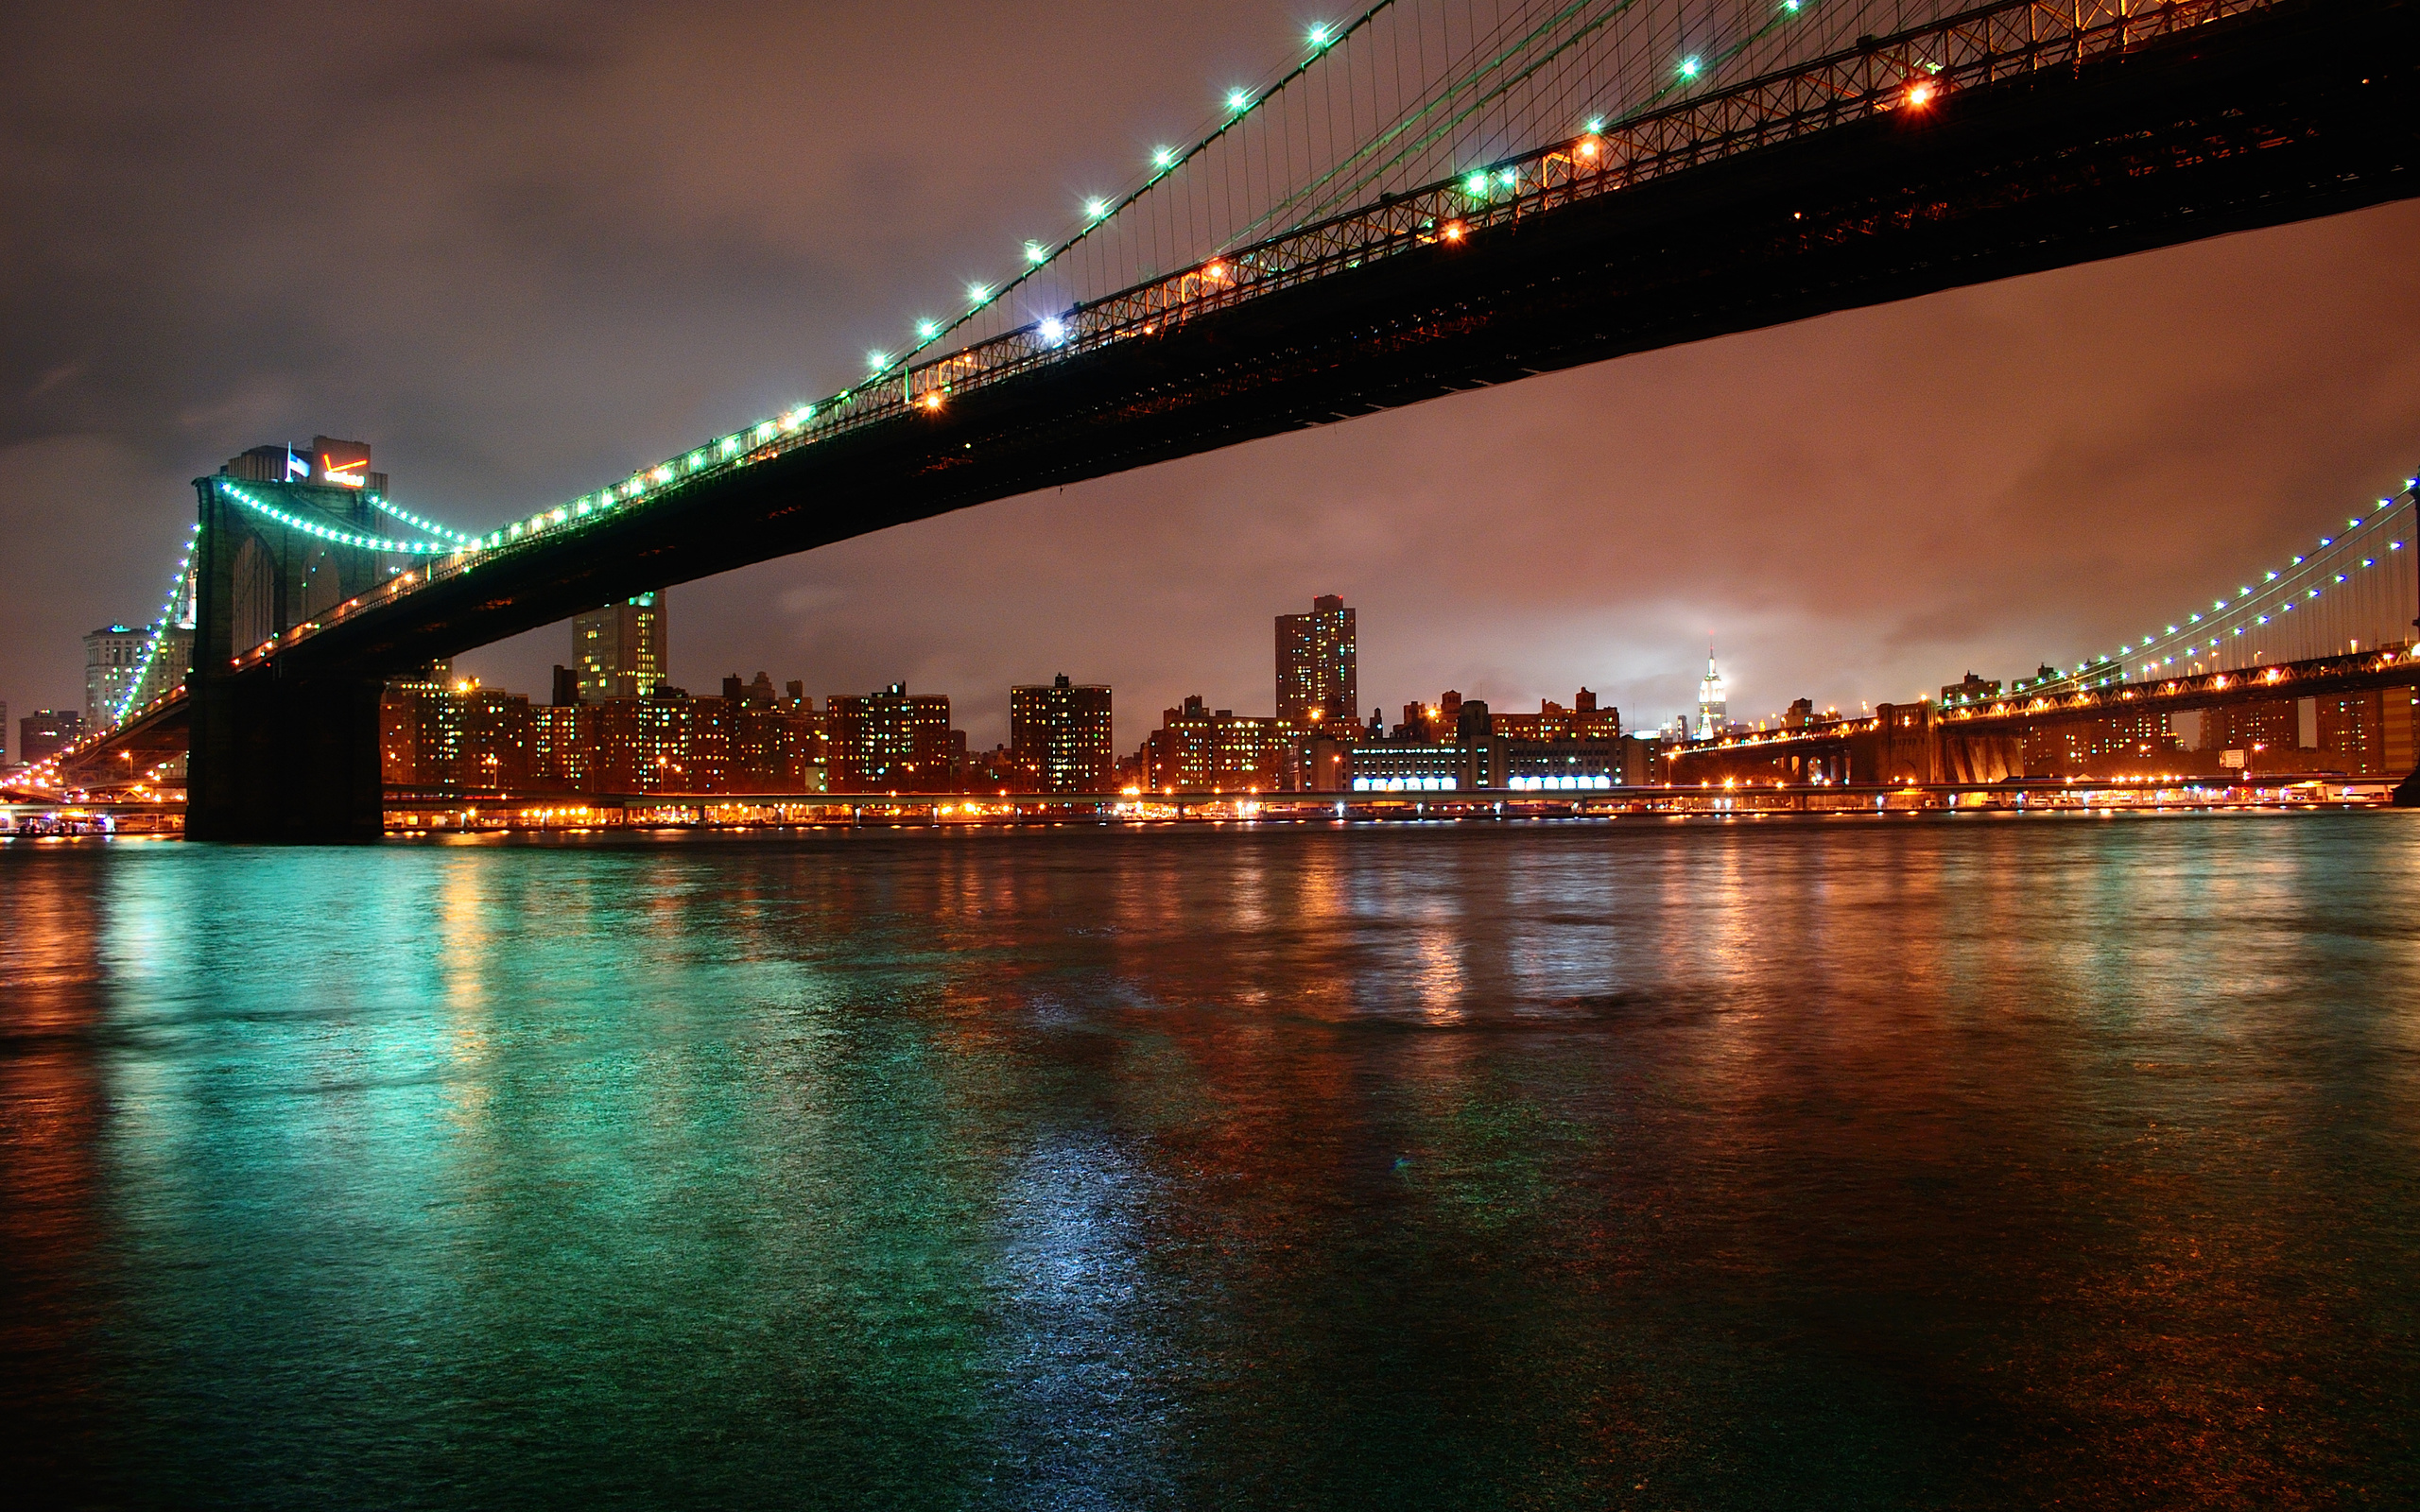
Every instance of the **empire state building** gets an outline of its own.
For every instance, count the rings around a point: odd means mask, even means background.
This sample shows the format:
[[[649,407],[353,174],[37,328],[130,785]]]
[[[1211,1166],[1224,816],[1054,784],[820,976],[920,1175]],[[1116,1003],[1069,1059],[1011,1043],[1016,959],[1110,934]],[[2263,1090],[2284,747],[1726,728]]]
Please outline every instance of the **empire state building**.
[[[1703,740],[1715,738],[1728,731],[1727,706],[1724,682],[1719,672],[1710,646],[1705,674],[1701,681],[1696,738]]]

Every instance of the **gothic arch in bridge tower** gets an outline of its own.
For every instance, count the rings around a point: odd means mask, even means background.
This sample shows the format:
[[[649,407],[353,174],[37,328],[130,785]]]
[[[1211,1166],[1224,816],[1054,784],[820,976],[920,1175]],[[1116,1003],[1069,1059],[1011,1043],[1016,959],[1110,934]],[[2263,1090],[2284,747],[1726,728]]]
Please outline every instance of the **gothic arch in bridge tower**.
[[[201,529],[197,547],[196,640],[190,682],[192,730],[188,773],[188,834],[197,838],[375,838],[383,827],[382,796],[376,748],[376,709],[385,678],[372,671],[302,675],[245,654],[385,580],[380,554],[341,541],[385,537],[377,511],[360,490],[329,485],[202,477],[197,480]]]
[[[275,567],[272,552],[256,537],[245,539],[237,550],[230,576],[232,628],[231,641],[233,647],[253,646],[280,632]]]
[[[368,576],[349,571],[345,558],[364,555],[354,550],[322,546],[306,549],[301,572],[301,602],[298,613],[301,620],[310,620],[376,584],[375,559]]]

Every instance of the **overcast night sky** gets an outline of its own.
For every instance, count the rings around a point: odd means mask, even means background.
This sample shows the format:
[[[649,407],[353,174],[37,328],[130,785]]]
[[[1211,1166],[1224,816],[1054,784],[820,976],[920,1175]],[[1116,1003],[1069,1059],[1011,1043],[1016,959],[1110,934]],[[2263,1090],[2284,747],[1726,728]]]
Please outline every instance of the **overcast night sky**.
[[[188,481],[247,446],[328,434],[368,439],[400,503],[468,527],[560,499],[856,377],[859,354],[1014,264],[1022,238],[1060,232],[1082,195],[1128,178],[1152,144],[1183,136],[1236,80],[1263,76],[1320,13],[1295,1],[619,7],[593,3],[14,7],[0,59],[6,319],[0,334],[0,694],[12,714],[82,701],[82,631],[152,613],[196,505]],[[1007,685],[1061,672],[1115,684],[1122,750],[1186,692],[1253,713],[1271,708],[1270,617],[1335,591],[1359,609],[1362,712],[1452,688],[1514,710],[1588,684],[1644,725],[1686,705],[1709,639],[1732,676],[1734,715],[1757,716],[1802,694],[1848,706],[2105,649],[2290,551],[2420,465],[2420,206],[2403,205],[1907,302],[1602,365],[964,512],[674,591],[673,678],[705,692],[727,671],[804,679],[817,696],[895,680],[950,695],[976,746],[1005,738]],[[486,680],[540,696],[570,639],[560,626],[460,659]]]

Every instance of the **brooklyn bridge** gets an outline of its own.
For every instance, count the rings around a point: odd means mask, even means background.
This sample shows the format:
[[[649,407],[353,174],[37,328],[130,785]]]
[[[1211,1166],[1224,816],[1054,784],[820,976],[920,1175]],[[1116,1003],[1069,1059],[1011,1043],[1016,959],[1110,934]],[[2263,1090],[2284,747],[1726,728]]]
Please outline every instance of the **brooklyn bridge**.
[[[621,598],[976,505],[1530,376],[1860,306],[2367,206],[2420,194],[2420,9],[2405,0],[2014,0],[1970,8],[1785,0],[1772,7],[1576,0],[1515,29],[1473,29],[1456,4],[1392,0],[1307,40],[1299,58],[1117,199],[1097,201],[1057,240],[1028,244],[1015,277],[970,287],[956,318],[921,326],[911,349],[869,354],[863,379],[569,499],[472,528],[402,507],[369,478],[204,475],[190,554],[197,628],[191,676],[31,775],[36,789],[94,788],[182,753],[188,758],[188,833],[199,838],[337,840],[375,837],[385,824],[377,713],[386,684],[414,668]],[[2308,701],[2410,690],[2418,563],[2410,489],[2356,502],[2317,543],[2193,605],[2143,604],[2140,639],[2075,654],[2020,683],[1695,743],[1672,755],[1668,783],[1792,790],[2020,780],[2062,728],[2193,713],[2261,727]],[[2408,698],[2377,738],[2411,765]]]

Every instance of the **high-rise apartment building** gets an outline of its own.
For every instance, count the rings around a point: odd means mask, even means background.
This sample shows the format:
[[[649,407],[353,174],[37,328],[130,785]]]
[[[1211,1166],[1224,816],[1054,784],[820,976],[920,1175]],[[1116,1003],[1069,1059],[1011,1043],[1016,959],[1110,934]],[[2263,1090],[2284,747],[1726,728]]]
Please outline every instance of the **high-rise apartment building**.
[[[588,792],[594,753],[590,745],[582,739],[580,722],[585,708],[573,700],[531,709],[530,765],[532,785],[543,789],[569,792]]]
[[[668,676],[668,634],[666,594],[659,590],[579,614],[573,621],[573,662],[580,702],[594,702],[611,698],[645,698]]]
[[[769,679],[760,673],[752,684],[727,676],[720,696],[694,696],[671,685],[659,685],[648,697],[536,708],[529,710],[529,782],[537,789],[579,793],[785,794],[825,791],[821,726],[804,696],[776,696]]]
[[[1356,612],[1339,595],[1316,596],[1311,612],[1275,617],[1276,717],[1285,723],[1351,722],[1358,718],[1356,632]]]
[[[20,720],[18,762],[29,765],[44,761],[81,736],[85,727],[82,713],[74,710],[38,710]]]
[[[2127,764],[2147,762],[2177,751],[2178,744],[2166,713],[2137,713],[2026,727],[2022,739],[2022,761],[2027,774],[2046,776],[2084,775],[2127,769]]]
[[[868,792],[945,792],[955,783],[963,755],[963,733],[951,730],[949,698],[945,696],[908,694],[904,683],[894,683],[879,693],[864,696],[834,694],[827,700],[827,746],[835,790]]]
[[[2316,765],[2356,776],[2399,776],[2414,768],[2413,689],[2397,688],[2316,698],[2317,747],[2323,754]]]
[[[530,783],[533,711],[527,696],[458,683],[453,701],[458,745],[451,785],[464,791],[507,792],[526,790]]]
[[[721,720],[726,729],[727,753],[722,790],[736,793],[795,793],[821,788],[822,742],[812,702],[802,694],[786,697],[776,694],[769,677],[761,671],[748,683],[734,675],[723,679]]]
[[[1108,792],[1115,766],[1110,686],[1075,684],[1063,673],[1050,685],[1019,685],[1011,689],[1011,750],[1021,766],[1037,774],[1044,792]]]
[[[1945,707],[1959,705],[1987,704],[2002,696],[2003,684],[1997,679],[1987,679],[1968,669],[1961,682],[1942,686],[1940,702]]]
[[[411,676],[389,682],[382,697],[380,713],[380,752],[382,782],[395,785],[438,787],[455,785],[459,773],[463,730],[456,693],[471,689],[471,682],[454,679],[449,661],[440,659]]]
[[[2219,707],[2202,712],[2200,748],[2221,750],[2290,750],[2298,747],[2300,733],[2299,712],[2295,699],[2282,699]]]
[[[144,671],[144,658],[149,643],[148,630],[113,623],[83,636],[86,662],[84,718],[88,725],[97,726],[109,723],[116,709],[124,703]]]
[[[184,685],[191,668],[197,631],[189,614],[184,624],[172,624],[160,632],[159,645],[152,654],[148,667],[135,689],[130,710],[136,709]]]
[[[692,753],[693,702],[683,689],[660,683],[646,698],[612,698],[582,706],[578,727],[587,768],[588,791],[603,793],[700,792]],[[709,744],[710,758],[728,749]]]
[[[1150,733],[1145,748],[1149,785],[1156,791],[1278,791],[1295,758],[1292,733],[1278,720],[1236,714],[1230,710],[1209,710],[1200,696],[1189,696],[1181,707],[1165,711],[1162,728]]]
[[[89,729],[112,724],[119,708],[134,709],[183,683],[190,667],[195,632],[188,613],[182,623],[172,623],[160,630],[157,651],[152,651],[152,628],[112,625],[85,635],[86,669],[85,720]]]
[[[88,728],[112,724],[121,709],[130,713],[183,685],[190,670],[195,641],[199,566],[189,569],[164,607],[165,622],[139,627],[112,624],[85,637],[87,667],[86,717]]]

